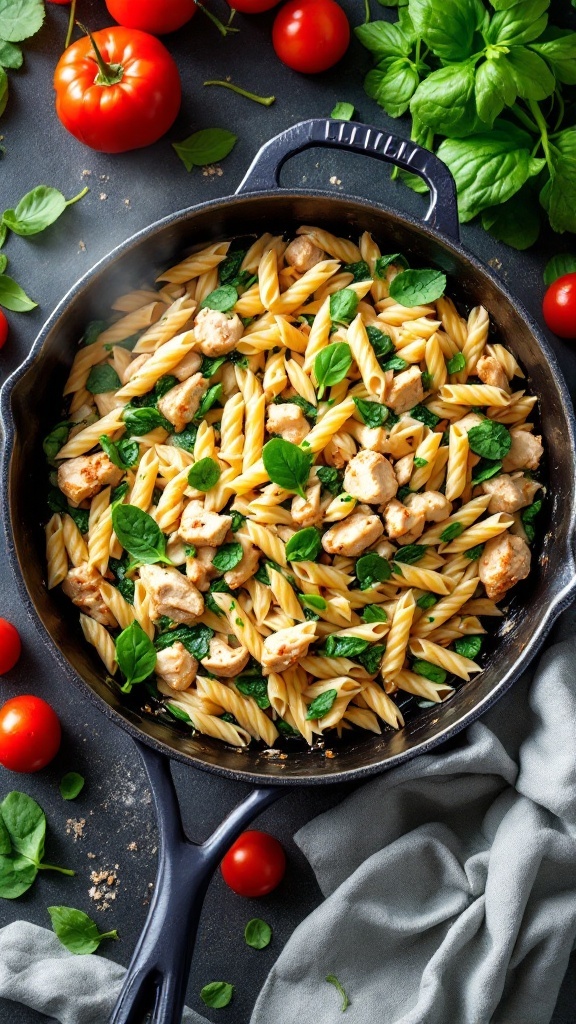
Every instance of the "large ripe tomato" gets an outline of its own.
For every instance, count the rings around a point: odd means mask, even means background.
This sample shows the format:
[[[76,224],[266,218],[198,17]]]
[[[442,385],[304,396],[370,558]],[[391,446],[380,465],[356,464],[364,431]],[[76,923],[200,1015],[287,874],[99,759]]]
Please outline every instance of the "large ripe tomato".
[[[348,47],[350,39],[350,28],[348,20],[342,8],[333,0],[290,0],[281,9],[275,19],[272,36],[274,48],[278,58],[294,70],[309,74],[321,72],[331,67],[342,58]]]
[[[2,348],[6,342],[8,335],[9,327],[7,319],[5,315],[0,308],[0,348]]]
[[[176,118],[181,103],[181,84],[176,64],[162,43],[153,36],[135,29],[114,27],[101,30],[72,44],[63,54],[55,70],[56,111],[63,125],[80,141],[99,152],[116,153],[146,146],[158,140],[170,127]]]
[[[21,695],[7,701],[0,710],[0,764],[13,771],[25,773],[38,771],[46,766],[54,757],[58,751],[61,740],[61,729],[58,717],[49,704],[40,698],[30,695]]]
[[[286,864],[284,851],[278,840],[269,834],[259,831],[251,830],[243,833],[224,857],[221,868],[224,879],[230,888],[239,895],[246,897],[261,897],[275,889],[284,876]]]
[[[169,34],[181,27],[192,18],[196,11],[196,5],[195,0],[106,0],[106,5],[111,16],[121,25],[127,28],[142,30],[157,35]]]
[[[562,338],[576,338],[576,273],[570,273],[560,277],[550,285],[545,294],[543,302],[543,313],[545,321],[550,330]]]
[[[11,670],[17,662],[21,653],[21,642],[19,634],[15,626],[10,622],[4,618],[0,618],[0,674],[3,674]],[[0,310],[0,346],[4,343],[1,341],[2,331],[2,315]]]

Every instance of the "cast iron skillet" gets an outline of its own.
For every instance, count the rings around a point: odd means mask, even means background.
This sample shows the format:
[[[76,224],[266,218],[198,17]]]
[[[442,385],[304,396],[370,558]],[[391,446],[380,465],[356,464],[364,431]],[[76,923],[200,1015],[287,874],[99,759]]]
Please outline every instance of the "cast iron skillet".
[[[491,272],[460,246],[454,181],[438,157],[412,143],[361,124],[312,119],[282,133],[261,149],[234,196],[196,206],[168,217],[137,234],[96,265],[63,299],[40,333],[24,365],[5,383],[0,400],[6,442],[3,472],[3,507],[10,557],[24,600],[65,676],[139,742],[155,798],[161,836],[159,870],[149,915],[111,1020],[113,1024],[135,1024],[152,1011],[155,1024],[172,1024],[180,1020],[199,915],[209,879],[227,848],[247,824],[289,786],[358,780],[437,747],[482,714],[518,677],[539,648],[557,615],[569,604],[576,591],[573,542],[576,517],[574,452],[575,424],[567,390],[553,353],[536,325]],[[545,535],[531,577],[514,598],[486,670],[458,691],[446,706],[435,707],[410,720],[401,732],[356,736],[330,760],[319,751],[290,753],[287,759],[272,758],[257,751],[238,752],[204,736],[192,738],[121,700],[117,687],[107,682],[97,657],[81,636],[75,611],[68,601],[46,590],[44,580],[43,502],[38,500],[46,468],[40,440],[60,417],[62,388],[78,341],[88,320],[101,318],[114,296],[138,284],[210,240],[270,231],[279,234],[303,223],[319,225],[355,238],[364,230],[371,231],[385,252],[402,251],[414,265],[436,265],[448,273],[450,291],[467,305],[485,304],[498,333],[519,359],[528,376],[527,386],[538,394],[551,483]],[[330,146],[369,155],[419,174],[430,188],[431,202],[423,224],[383,206],[340,194],[284,190],[279,187],[279,171],[288,157],[311,146]],[[203,845],[193,845],[184,834],[169,767],[169,758],[236,780],[253,783],[256,787]]]

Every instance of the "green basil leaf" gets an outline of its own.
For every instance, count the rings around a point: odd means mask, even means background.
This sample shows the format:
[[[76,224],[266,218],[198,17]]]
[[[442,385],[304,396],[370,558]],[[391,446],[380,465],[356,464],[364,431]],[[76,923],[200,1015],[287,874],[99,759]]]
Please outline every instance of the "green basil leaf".
[[[355,568],[355,573],[360,585],[360,589],[364,590],[369,589],[375,584],[381,582],[385,582],[391,578],[391,568],[389,562],[376,552],[371,552],[362,556],[357,560]]]
[[[115,369],[108,363],[92,367],[89,373],[86,385],[87,390],[94,394],[100,394],[108,392],[115,391],[121,387],[121,382]]]
[[[375,263],[375,276],[382,280],[386,280],[386,272],[389,266],[393,265],[408,269],[409,263],[402,254],[397,253],[392,255],[380,256]],[[376,328],[371,328],[374,330],[379,330]]]
[[[126,576],[125,578],[117,582],[117,588],[124,598],[129,604],[134,604],[135,588],[135,581],[127,577]]]
[[[462,352],[458,352],[447,361],[446,365],[449,374],[455,374],[465,369],[466,365],[466,360]]]
[[[514,46],[534,41],[541,35],[547,25],[547,16],[546,12],[549,6],[549,0],[524,0],[508,8],[497,12],[491,18],[486,30],[485,39],[487,43],[505,46]]]
[[[37,868],[43,858],[46,827],[46,818],[41,808],[32,798],[25,794],[17,791],[13,791],[7,795],[0,805],[0,812],[11,841],[14,851],[32,862]]]
[[[7,266],[8,262],[8,260],[6,256],[2,254],[1,256],[0,254],[0,275],[3,274]]]
[[[330,974],[324,979],[335,987],[341,998],[341,1012],[345,1012],[350,1004],[348,996],[343,987],[335,975]],[[388,0],[391,6],[394,5]],[[382,3],[382,0],[378,1]]]
[[[331,709],[337,697],[338,690],[334,689],[328,689],[314,699],[309,706],[306,716],[306,720],[317,720],[323,718]]]
[[[260,676],[240,675],[236,680],[236,687],[243,695],[252,697],[260,708],[264,710],[270,707],[270,703],[266,680]]]
[[[0,814],[0,856],[9,856],[12,852],[12,845],[9,833]]]
[[[386,650],[386,644],[375,645],[373,644],[366,650],[357,656],[357,660],[366,670],[369,674],[374,675],[378,672],[383,657]]]
[[[59,190],[41,184],[24,196],[17,205],[15,209],[9,209],[5,211],[2,218],[5,225],[16,234],[23,236],[31,236],[41,232],[59,218],[66,208],[67,204],[65,197]]]
[[[382,404],[354,397],[354,403],[364,423],[373,428],[382,426],[388,417],[388,408]]]
[[[198,430],[197,426],[193,424],[188,424],[181,433],[171,435],[171,444],[193,454],[195,444]]]
[[[223,312],[228,312],[233,308],[238,299],[238,293],[235,287],[231,285],[222,285],[205,297],[200,304],[200,309],[207,308]]]
[[[423,371],[421,375],[421,379],[423,390],[427,391],[431,390],[433,379],[432,375],[427,371]]]
[[[470,448],[474,453],[488,459],[493,460],[503,459],[510,451],[512,440],[509,430],[504,425],[494,421],[486,419],[480,424],[471,428],[468,432],[468,440]]]
[[[272,929],[267,923],[260,919],[255,918],[249,921],[245,928],[244,935],[247,945],[255,949],[263,949],[269,945],[272,937]]]
[[[368,325],[366,330],[369,341],[373,349],[377,359],[381,366],[383,361],[396,349],[390,336],[384,333],[374,326]]]
[[[440,539],[443,543],[447,543],[455,539],[460,536],[464,529],[464,527],[462,523],[455,521],[447,525],[440,535]]]
[[[366,261],[362,260],[354,263],[347,263],[342,265],[341,270],[342,273],[348,273],[352,274],[353,282],[363,282],[371,279],[371,274],[370,269]]]
[[[38,871],[37,865],[27,858],[19,855],[4,856],[0,855],[0,898],[9,899],[17,899],[30,888],[36,878]]]
[[[204,595],[206,607],[215,614],[219,616],[223,614],[211,595],[214,593],[231,593],[230,587],[226,583],[223,578],[212,581],[210,584],[208,592]],[[270,579],[267,580],[267,585],[270,585]],[[258,574],[256,573],[254,577],[258,579]],[[259,571],[265,568],[261,566]]]
[[[531,178],[515,195],[504,203],[484,210],[482,214],[482,227],[496,239],[518,250],[522,251],[532,246],[538,239],[541,227],[541,218],[533,184],[535,180]]]
[[[83,776],[76,772],[67,772],[62,778],[59,785],[60,794],[64,800],[74,800],[80,793],[84,787],[85,781]]]
[[[554,171],[553,175],[544,186],[540,194],[540,202],[548,214],[551,226],[557,232],[571,231],[576,233],[576,127],[561,132],[554,140],[550,147]],[[0,305],[2,300],[0,291]]]
[[[542,506],[542,500],[540,499],[531,505],[523,510],[521,514],[522,522],[529,542],[534,541],[535,534],[534,521],[541,510]]]
[[[568,253],[564,253],[553,257],[549,261],[546,266],[543,275],[545,284],[549,286],[560,277],[570,273],[576,273],[576,256]]]
[[[465,557],[471,560],[476,560],[480,558],[483,552],[484,548],[484,544],[479,544],[472,548],[471,548],[464,552]]]
[[[17,69],[21,67],[23,62],[23,55],[20,47],[4,40],[0,38],[0,65],[5,68],[13,69]]]
[[[385,371],[391,370],[399,372],[405,370],[410,364],[401,357],[395,356],[390,359],[380,364],[382,369]],[[393,426],[392,421],[389,414],[389,423]]]
[[[181,643],[191,655],[200,661],[208,656],[210,645],[210,641],[214,635],[214,631],[208,626],[201,623],[194,626],[180,625],[163,633],[156,638],[155,645],[156,650],[163,650],[177,642]],[[217,588],[213,586],[213,591]]]
[[[481,636],[477,635],[473,635],[469,636],[464,636],[455,640],[454,645],[456,652],[461,655],[472,660],[474,660],[480,652],[483,640]]]
[[[539,101],[548,97],[554,92],[555,84],[555,78],[545,60],[532,50],[525,46],[518,45],[510,48],[503,60],[510,68],[519,96],[525,99],[531,99]]]
[[[335,385],[345,378],[353,362],[350,346],[342,341],[327,346],[319,352],[314,361],[314,375],[317,382],[318,397],[321,398],[326,388]],[[340,291],[334,295],[341,295]]]
[[[149,564],[160,562],[172,564],[166,555],[166,540],[158,525],[152,517],[138,507],[127,504],[120,504],[112,507],[112,521],[114,530],[121,545],[130,555],[140,563]]]
[[[167,711],[175,718],[180,721],[191,724],[194,729],[194,724],[191,719],[189,715],[178,706],[167,703],[165,706]]]
[[[410,0],[409,10],[416,34],[422,39],[435,55],[446,61],[463,61],[474,52],[476,42],[475,33],[487,24],[488,14],[479,0]]]
[[[213,982],[204,986],[200,992],[200,996],[203,1001],[208,1007],[217,1008],[222,1008],[228,1005],[232,998],[234,990],[234,986],[228,983],[222,982]]]
[[[418,270],[409,269],[397,275],[390,284],[390,295],[395,301],[408,308],[419,305],[424,305],[434,301],[442,296],[446,287],[446,276],[440,271],[428,269]]]
[[[96,924],[83,912],[73,908],[62,906],[48,907],[53,929],[60,941],[71,953],[78,955],[91,954],[97,950],[101,942],[106,939],[118,939],[118,934],[116,930],[100,933]]]
[[[299,599],[303,605],[308,606],[312,609],[323,611],[327,609],[327,603],[325,599],[319,595],[311,594],[298,594]]]
[[[443,684],[447,677],[447,672],[442,668],[424,660],[418,659],[412,663],[412,670],[416,673],[438,684]]]
[[[212,561],[213,567],[223,573],[233,569],[241,562],[243,555],[243,550],[242,545],[238,542],[233,542],[222,545],[218,550]]]
[[[502,460],[497,460],[481,459],[473,471],[472,481],[472,485],[475,486],[497,475],[502,470]]]
[[[89,527],[89,509],[79,509],[69,505],[67,511],[77,527],[82,534],[87,534]]]
[[[353,118],[355,109],[353,104],[346,102],[337,102],[331,112],[330,117],[335,119],[347,121],[351,120]]]
[[[394,555],[394,561],[406,564],[413,564],[421,559],[427,550],[427,546],[415,544],[402,546]]]
[[[35,34],[42,26],[45,15],[43,0],[0,0],[0,34],[3,39],[10,42],[20,42]]]
[[[384,21],[374,21],[360,25],[354,29],[354,33],[362,45],[373,54],[374,58],[378,61],[388,57],[408,57],[412,50],[411,41],[406,36],[399,25]]]
[[[325,489],[334,496],[336,496],[341,493],[343,485],[343,472],[333,467],[325,466],[317,466],[316,473],[324,489]]]
[[[129,433],[135,436],[144,436],[159,427],[163,427],[167,429],[172,429],[172,425],[168,423],[156,408],[147,406],[139,408],[135,408],[127,406],[123,414],[123,419]]]
[[[388,616],[385,610],[380,606],[375,604],[371,604],[365,606],[362,616],[363,621],[368,623],[372,622],[381,621],[385,622],[388,621]]]
[[[576,32],[555,29],[556,37],[539,43],[534,43],[531,48],[544,58],[549,63],[558,82],[571,85],[576,84]]]
[[[219,481],[221,474],[220,468],[215,460],[209,457],[207,457],[195,463],[191,468],[188,474],[188,483],[194,488],[203,492],[207,492],[213,488]]]
[[[263,447],[262,456],[264,467],[271,481],[284,489],[297,493],[302,497],[306,497],[304,487],[308,480],[312,459],[312,453],[304,451],[296,445],[282,438],[276,437],[267,442]]]
[[[143,681],[154,671],[156,660],[156,650],[152,642],[142,628],[138,621],[134,620],[128,627],[121,632],[116,641],[116,658],[119,666],[127,681],[121,688],[123,692],[130,692],[132,686]],[[121,506],[127,508],[131,506]]]
[[[230,514],[232,518],[232,522],[231,527],[232,532],[236,532],[242,528],[246,521],[246,516],[235,510],[231,510]]]
[[[226,356],[221,356],[212,358],[210,357],[204,356],[202,360],[200,371],[203,377],[207,379],[211,378],[226,361]]]
[[[357,311],[359,299],[355,292],[349,288],[345,288],[330,294],[329,304],[330,314],[332,322],[338,324],[348,325],[355,316]]]
[[[314,526],[303,529],[295,533],[287,542],[285,551],[287,559],[292,562],[307,561],[315,561],[322,548],[321,541],[321,534]]]
[[[95,343],[98,339],[101,333],[102,333],[106,330],[108,325],[106,321],[90,321],[82,338],[82,343],[85,347]]]
[[[436,604],[438,600],[437,596],[431,593],[427,593],[422,595],[416,600],[416,605],[423,610],[426,610],[432,607]]]
[[[239,282],[239,276],[241,272],[241,265],[248,250],[235,250],[228,254],[226,258],[218,267],[220,284],[230,284],[236,286]]]
[[[364,88],[368,96],[375,100],[391,117],[400,117],[407,111],[411,100],[419,84],[420,79],[418,71],[412,62],[406,58],[387,58],[379,63],[378,67],[368,72],[364,81]]]
[[[196,420],[201,420],[209,410],[216,402],[220,400],[222,393],[222,384],[218,383],[207,390],[203,396],[196,414],[194,418]]]
[[[43,450],[50,464],[55,466],[55,460],[60,450],[66,443],[68,439],[70,428],[70,422],[64,421],[55,426],[42,442]]]
[[[300,738],[301,734],[287,722],[280,718],[278,718],[275,722],[276,727],[281,735],[287,738]]]
[[[37,307],[37,303],[30,299],[23,290],[12,278],[5,274],[0,274],[0,305],[9,310],[15,312],[27,312]]]
[[[511,106],[516,99],[517,91],[513,74],[508,64],[500,58],[502,54],[498,54],[477,66],[475,73],[475,97],[476,107],[480,120],[492,127],[495,119],[501,112],[505,106]]]
[[[433,430],[440,421],[440,418],[424,405],[419,404],[410,410],[409,414],[412,418],[420,421]]]
[[[191,171],[194,166],[204,166],[218,162],[225,158],[232,150],[237,140],[237,136],[226,130],[218,128],[198,130],[180,143],[174,143],[173,147],[185,166],[187,171]]]

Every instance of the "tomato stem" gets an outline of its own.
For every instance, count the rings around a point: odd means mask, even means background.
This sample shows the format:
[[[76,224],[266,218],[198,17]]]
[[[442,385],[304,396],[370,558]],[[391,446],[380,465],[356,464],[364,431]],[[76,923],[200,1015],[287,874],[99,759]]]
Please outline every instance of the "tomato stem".
[[[216,27],[222,36],[225,37],[229,33],[241,31],[237,28],[232,26],[231,23],[235,13],[236,13],[234,9],[231,10],[227,24],[225,26],[220,19],[215,15],[199,0],[194,0],[196,5],[212,22]]]
[[[72,0],[68,25],[67,33],[65,41],[65,50],[70,46],[75,20],[76,8],[77,0]]]
[[[275,101],[275,96],[263,97],[248,91],[236,85],[231,82],[219,80],[211,80],[203,82],[204,86],[218,86],[226,88],[255,102],[268,107],[272,105]]]
[[[44,863],[37,864],[38,870],[50,870],[55,871],[68,876],[73,876],[76,874],[73,870],[60,867]]]
[[[94,83],[105,86],[111,86],[117,84],[122,80],[124,73],[124,67],[120,64],[112,64],[105,62],[91,32],[81,23],[77,20],[76,24],[90,39],[99,70]]]

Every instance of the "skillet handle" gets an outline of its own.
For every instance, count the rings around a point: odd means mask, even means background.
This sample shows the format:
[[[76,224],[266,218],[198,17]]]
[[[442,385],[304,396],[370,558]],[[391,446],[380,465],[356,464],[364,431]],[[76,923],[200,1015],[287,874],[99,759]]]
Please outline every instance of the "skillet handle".
[[[109,1024],[142,1024],[150,1013],[150,1024],[176,1024],[181,1021],[189,973],[201,910],[210,879],[225,853],[247,824],[284,793],[279,787],[256,787],[228,816],[204,844],[194,844],[185,835],[168,759],[137,742],[150,781],[158,818],[160,837],[159,861],[154,893],[145,925],[127,972]]]
[[[289,157],[311,147],[326,147],[349,150],[374,157],[419,175],[429,187],[431,199],[424,221],[456,242],[460,240],[455,182],[448,168],[435,154],[412,142],[374,127],[351,121],[347,122],[328,119],[311,119],[297,124],[273,138],[259,150],[235,194],[258,191],[274,191],[279,188],[279,176],[282,166]]]

